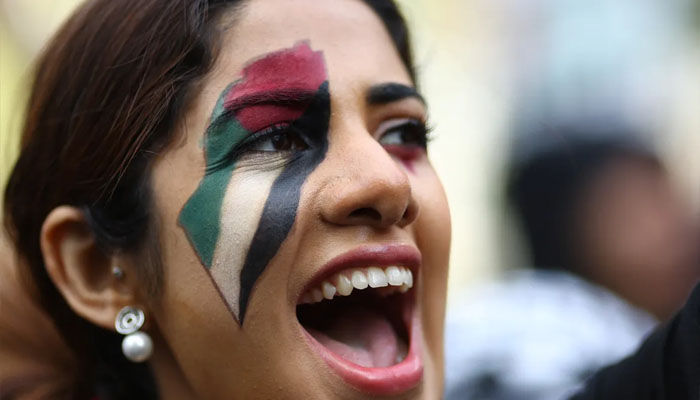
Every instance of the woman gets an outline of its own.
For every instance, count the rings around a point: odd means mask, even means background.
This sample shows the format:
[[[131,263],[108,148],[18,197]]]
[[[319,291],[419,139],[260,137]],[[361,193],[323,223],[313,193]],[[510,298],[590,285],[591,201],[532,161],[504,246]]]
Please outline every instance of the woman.
[[[450,226],[445,196],[426,155],[425,104],[415,88],[406,27],[390,0],[258,0],[234,1],[172,0],[95,0],[83,5],[57,35],[39,61],[23,134],[21,154],[5,193],[5,217],[26,276],[40,295],[40,302],[75,355],[77,368],[68,398],[206,399],[232,398],[291,399],[439,398],[442,382],[442,327]],[[686,393],[696,393],[700,294],[697,289],[692,301],[668,329],[653,337],[635,364],[616,366],[595,378],[584,398],[643,398],[628,393],[653,393],[659,382]],[[657,356],[667,350],[681,373],[669,376]],[[638,374],[658,370],[660,378],[639,383]],[[633,384],[635,392],[616,391],[620,384]]]
[[[54,38],[39,62],[23,134],[21,154],[5,193],[5,219],[31,281],[38,287],[43,305],[78,358],[81,368],[71,396],[109,398],[362,398],[388,396],[403,398],[438,398],[442,380],[442,325],[451,222],[442,188],[426,156],[426,106],[415,88],[406,27],[390,0],[287,1],[99,0],[84,4]]]

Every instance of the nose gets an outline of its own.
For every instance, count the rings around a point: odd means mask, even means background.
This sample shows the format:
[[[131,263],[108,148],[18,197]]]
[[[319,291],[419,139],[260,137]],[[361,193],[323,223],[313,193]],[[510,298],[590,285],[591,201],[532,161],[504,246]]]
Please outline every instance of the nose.
[[[377,229],[384,229],[394,226],[404,227],[415,221],[419,212],[419,206],[412,193],[411,183],[404,169],[370,136],[354,141],[352,148],[345,147],[337,158],[342,165],[336,165],[336,170],[342,173],[334,175],[324,189],[321,202],[321,215],[324,220],[332,224],[344,226],[361,225],[370,226]]]

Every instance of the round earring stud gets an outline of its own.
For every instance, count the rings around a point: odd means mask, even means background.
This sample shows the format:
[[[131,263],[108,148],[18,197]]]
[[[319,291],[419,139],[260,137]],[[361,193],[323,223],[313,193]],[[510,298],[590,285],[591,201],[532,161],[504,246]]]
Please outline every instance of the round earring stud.
[[[123,278],[124,274],[124,272],[121,267],[117,266],[113,266],[111,271],[113,276],[117,279],[119,280]]]
[[[126,335],[122,342],[122,351],[126,358],[133,362],[142,362],[146,360],[151,356],[153,349],[153,345],[152,340],[148,334],[139,330],[143,325],[145,321],[145,316],[143,311],[139,308],[127,306],[121,309],[116,318],[115,323],[115,329],[121,334]]]

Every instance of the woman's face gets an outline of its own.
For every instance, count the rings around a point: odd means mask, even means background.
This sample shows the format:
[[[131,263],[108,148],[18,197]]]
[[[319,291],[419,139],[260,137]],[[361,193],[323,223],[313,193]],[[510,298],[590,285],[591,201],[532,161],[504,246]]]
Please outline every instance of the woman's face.
[[[379,18],[359,0],[252,0],[238,13],[225,31],[219,60],[200,88],[182,123],[182,138],[154,163],[153,184],[165,273],[163,297],[148,309],[157,348],[151,361],[164,397],[181,384],[200,398],[359,398],[394,396],[401,398],[438,398],[442,380],[442,326],[451,224],[443,189],[426,155],[424,123],[427,111]]]

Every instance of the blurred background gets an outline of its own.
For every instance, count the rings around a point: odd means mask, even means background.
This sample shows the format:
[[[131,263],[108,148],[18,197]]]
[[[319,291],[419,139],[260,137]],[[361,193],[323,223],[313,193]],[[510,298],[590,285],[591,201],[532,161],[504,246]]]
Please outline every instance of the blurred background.
[[[700,0],[401,0],[402,9],[414,31],[414,44],[421,88],[430,104],[430,119],[436,130],[430,153],[446,188],[453,218],[453,239],[447,309],[464,308],[463,314],[450,311],[448,319],[448,372],[450,368],[451,341],[464,340],[469,324],[491,322],[494,314],[510,317],[508,303],[489,306],[488,296],[503,299],[516,292],[525,297],[541,283],[521,285],[522,274],[513,280],[514,271],[563,270],[593,285],[587,293],[603,288],[596,301],[612,293],[642,313],[624,331],[618,351],[631,351],[642,333],[671,313],[698,277],[692,248],[698,248],[697,223],[700,213]],[[17,152],[18,138],[31,72],[31,62],[51,34],[80,1],[74,0],[0,0],[0,187],[4,184]],[[471,398],[497,398],[484,395],[496,377],[480,377],[487,389]],[[634,286],[611,271],[634,277]],[[489,347],[475,338],[470,348]],[[563,279],[552,286],[579,285]],[[638,270],[647,267],[658,271],[646,275]],[[538,249],[570,249],[554,254]],[[466,307],[478,298],[481,309]],[[472,359],[451,358],[458,365]],[[659,302],[644,297],[651,292]],[[561,300],[550,291],[554,303]],[[545,171],[560,171],[555,177]],[[662,285],[668,293],[657,292]]]
[[[430,101],[431,118],[436,127],[436,138],[431,149],[433,161],[446,186],[453,216],[453,243],[450,282],[450,300],[462,287],[493,277],[505,268],[511,268],[521,263],[524,250],[510,216],[504,214],[503,191],[508,168],[513,159],[535,147],[563,140],[556,128],[568,125],[591,131],[624,130],[644,141],[656,151],[669,169],[672,181],[696,217],[700,214],[700,80],[700,2],[687,0],[660,1],[656,0],[465,0],[418,1],[402,1],[405,13],[415,29],[415,46],[422,87]]]
[[[511,222],[503,212],[502,192],[507,165],[515,151],[530,151],[514,147],[540,146],[561,138],[550,128],[574,124],[620,124],[652,145],[671,171],[672,180],[696,216],[700,210],[700,0],[402,0],[402,8],[414,31],[414,46],[422,87],[430,103],[430,118],[436,129],[431,155],[447,190],[453,216],[453,243],[450,282],[450,299],[463,287],[495,276],[500,270],[518,265],[523,251]],[[76,0],[0,0],[0,181],[3,185],[16,153],[24,103],[31,74],[31,62],[51,34],[80,1]]]

